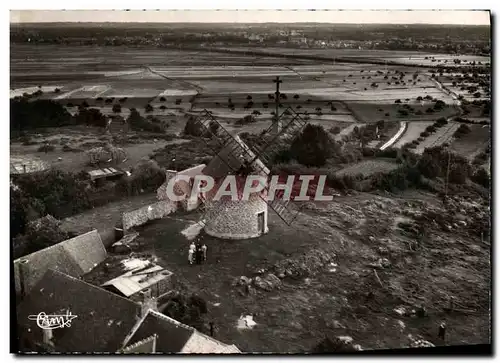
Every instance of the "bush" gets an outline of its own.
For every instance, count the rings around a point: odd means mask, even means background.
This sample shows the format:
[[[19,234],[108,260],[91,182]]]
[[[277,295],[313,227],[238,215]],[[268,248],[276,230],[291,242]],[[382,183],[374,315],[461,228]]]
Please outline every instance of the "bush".
[[[160,168],[155,160],[148,159],[150,160],[143,159],[135,166],[131,170],[131,175],[122,177],[115,185],[115,193],[121,196],[132,196],[155,191],[165,182],[166,176],[165,172]]]
[[[14,181],[22,191],[26,191],[26,195],[31,204],[38,205],[37,209],[60,219],[80,212],[89,208],[90,204],[86,191],[86,184],[81,175],[54,170],[51,169],[46,171],[35,173],[16,175]]]
[[[49,216],[44,218],[42,223],[32,223],[28,224],[25,236],[27,241],[23,252],[26,254],[32,253],[51,246],[68,239],[69,238],[69,234],[61,229],[59,221]]]
[[[332,127],[330,130],[330,132],[334,134],[335,135],[339,134],[341,130],[339,126],[334,126],[336,127]]]
[[[36,150],[39,152],[50,152],[55,150],[55,147],[52,145],[46,144],[42,146],[41,146]]]
[[[437,120],[436,121],[437,124],[444,125],[448,123],[447,119],[444,117],[442,117]]]
[[[193,327],[202,332],[206,330],[204,327],[204,317],[208,312],[207,304],[205,300],[194,294],[188,297],[184,295],[179,294],[169,299],[162,311],[162,313],[182,323]]]
[[[471,180],[476,183],[486,188],[489,188],[491,182],[490,177],[486,169],[481,167],[472,175]]]
[[[161,133],[164,132],[164,125],[152,122],[142,117],[137,110],[131,108],[131,112],[129,116],[126,121],[132,130],[139,131],[145,131]]]
[[[119,104],[114,104],[112,108],[112,111],[115,113],[120,113],[121,111],[121,105]]]
[[[10,130],[13,136],[14,135],[24,130],[48,127],[57,127],[69,125],[71,124],[72,118],[71,114],[66,110],[64,106],[51,100],[39,100],[29,101],[25,99],[10,99]]]
[[[74,119],[77,124],[83,124],[89,126],[107,127],[107,120],[106,116],[101,113],[98,109],[90,108],[86,109],[79,109],[79,112],[75,115]]]

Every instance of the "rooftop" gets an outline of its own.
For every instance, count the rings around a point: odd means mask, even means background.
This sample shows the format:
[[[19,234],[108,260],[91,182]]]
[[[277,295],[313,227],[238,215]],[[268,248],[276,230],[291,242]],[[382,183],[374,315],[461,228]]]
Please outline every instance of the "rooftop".
[[[58,329],[54,336],[55,350],[59,352],[115,352],[120,348],[125,337],[136,323],[140,309],[140,305],[132,301],[85,282],[79,279],[54,270],[48,270],[26,298],[20,303],[17,309],[17,322],[22,328],[21,335],[30,342],[42,341],[42,332],[35,321],[28,319],[29,315],[37,315],[41,312],[51,315],[60,311],[69,311],[76,316],[69,329]]]
[[[21,293],[20,267],[22,261],[28,261],[22,265],[24,274],[24,293],[27,294],[32,287],[37,284],[49,268],[62,272],[75,277],[79,277],[93,269],[98,264],[102,262],[106,257],[107,253],[102,243],[101,238],[97,230],[94,230],[59,243],[44,249],[22,257],[14,261],[14,267],[15,289],[16,293]]]
[[[242,353],[235,345],[228,345],[205,335],[199,332],[194,328],[181,323],[167,316],[153,310],[149,310],[147,314],[136,325],[131,331],[130,338],[126,339],[126,344],[129,345],[142,341],[155,333],[157,336],[157,344],[156,351],[164,353],[180,353],[219,354]]]
[[[149,263],[144,267],[140,266],[128,272],[101,285],[102,286],[113,286],[121,292],[124,296],[129,297],[157,283],[162,280],[169,278],[173,273],[160,266]]]
[[[112,167],[106,167],[108,168],[96,169],[88,172],[92,180],[109,177],[113,176],[117,176],[125,173],[121,170],[116,169]]]

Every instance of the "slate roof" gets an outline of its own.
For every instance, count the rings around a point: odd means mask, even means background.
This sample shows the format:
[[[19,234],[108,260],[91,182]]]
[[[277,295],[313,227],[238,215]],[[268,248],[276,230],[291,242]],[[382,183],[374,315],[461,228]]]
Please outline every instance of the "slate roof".
[[[42,277],[49,268],[62,272],[75,277],[79,277],[88,272],[94,267],[105,259],[107,254],[97,229],[89,232],[62,242],[44,249],[22,257],[14,261],[15,290],[18,295],[21,291],[19,266],[22,260],[28,261],[24,266],[25,275],[24,277],[26,295],[30,290]]]
[[[21,334],[30,341],[42,341],[42,331],[37,325],[36,321],[28,319],[28,315],[37,315],[43,311],[48,315],[55,314],[69,310],[71,314],[77,316],[71,323],[71,327],[54,329],[54,338],[55,352],[115,352],[120,349],[125,338],[137,322],[141,308],[139,304],[73,277],[60,272],[49,269],[26,297],[17,307],[17,323],[21,330]]]
[[[125,348],[120,352],[123,353],[128,354],[143,353],[155,353],[156,351],[156,342],[157,338],[156,333],[155,335],[133,344]]]
[[[212,353],[216,354],[227,353],[242,353],[233,345],[228,345],[218,341],[199,332],[194,328],[181,323],[165,315],[155,311],[149,310],[143,319],[137,323],[126,340],[126,345],[132,345],[145,339],[154,334],[157,334],[156,347],[156,352],[167,353]]]

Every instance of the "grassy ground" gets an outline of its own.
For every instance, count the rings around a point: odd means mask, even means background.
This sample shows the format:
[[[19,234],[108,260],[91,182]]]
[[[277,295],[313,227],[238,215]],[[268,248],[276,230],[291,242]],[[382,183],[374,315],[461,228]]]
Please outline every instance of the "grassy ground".
[[[448,326],[447,344],[462,344],[485,343],[489,341],[489,287],[490,283],[489,246],[466,230],[455,228],[450,232],[444,232],[429,224],[427,238],[419,244],[417,252],[409,248],[412,239],[405,236],[397,226],[398,222],[412,218],[404,215],[409,211],[420,213],[433,209],[442,214],[446,214],[433,196],[414,192],[409,196],[390,198],[364,194],[348,198],[342,197],[327,205],[318,206],[310,205],[291,227],[284,226],[278,217],[270,213],[269,233],[253,240],[225,241],[203,235],[202,240],[208,247],[208,263],[201,266],[188,266],[187,261],[187,249],[189,242],[179,233],[193,222],[189,216],[167,218],[140,229],[140,252],[154,253],[165,267],[174,272],[190,291],[198,293],[210,303],[209,319],[216,322],[218,339],[237,344],[243,351],[272,352],[296,352],[308,349],[327,333],[351,336],[366,349],[396,348],[406,346],[408,334],[420,334],[427,339],[439,344],[436,338],[438,325],[444,320]],[[316,274],[296,280],[285,278],[281,289],[268,292],[259,291],[254,295],[242,295],[232,284],[233,280],[242,275],[252,277],[257,269],[269,267],[285,259],[297,260],[311,254],[313,249],[334,257],[335,271],[329,266],[319,267]],[[252,330],[238,331],[235,326],[240,314],[252,313],[258,325]],[[393,310],[402,306],[407,310],[416,309],[423,304],[427,310],[428,317],[401,316]],[[370,264],[381,258],[387,258],[391,267],[377,268],[380,286]],[[451,297],[460,311],[446,312]]]
[[[469,125],[471,132],[457,139],[454,139],[451,145],[451,149],[456,152],[471,160],[480,152],[484,151],[490,140],[491,136],[491,130],[489,125]]]

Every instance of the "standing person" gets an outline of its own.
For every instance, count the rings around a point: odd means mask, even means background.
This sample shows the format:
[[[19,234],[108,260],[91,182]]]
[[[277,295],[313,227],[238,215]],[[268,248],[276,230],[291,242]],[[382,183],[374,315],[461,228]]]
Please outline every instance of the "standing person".
[[[192,242],[189,247],[188,258],[190,265],[194,264],[193,263],[193,261],[195,250],[195,246],[193,242]]]
[[[202,249],[203,257],[203,261],[206,262],[207,258],[207,248],[206,244],[203,244],[201,248]]]
[[[201,245],[198,243],[196,246],[196,264],[201,264],[202,260],[202,254]]]

